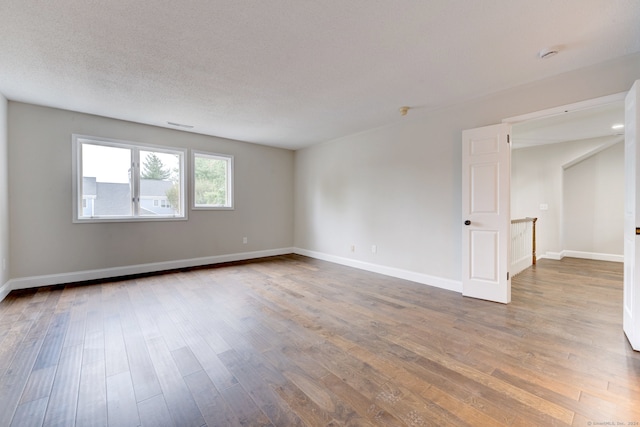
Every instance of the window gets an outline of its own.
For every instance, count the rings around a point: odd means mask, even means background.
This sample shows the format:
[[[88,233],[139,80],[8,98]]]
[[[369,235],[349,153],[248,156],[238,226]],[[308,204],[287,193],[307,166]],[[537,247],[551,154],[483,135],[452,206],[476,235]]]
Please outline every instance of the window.
[[[193,151],[193,209],[233,209],[233,188],[232,184],[233,170],[233,156]]]
[[[73,139],[74,169],[74,222],[123,221],[186,219],[184,181],[184,166],[185,150],[153,146],[75,135]]]

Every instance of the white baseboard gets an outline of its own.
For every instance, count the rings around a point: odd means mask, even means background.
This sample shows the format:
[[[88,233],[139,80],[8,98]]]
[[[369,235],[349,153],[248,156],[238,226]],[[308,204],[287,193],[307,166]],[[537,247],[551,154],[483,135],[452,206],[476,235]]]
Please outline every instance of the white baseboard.
[[[563,252],[563,256],[570,257],[586,259],[606,261],[617,262],[624,262],[624,255],[609,254],[601,253],[584,252],[580,251],[564,250]]]
[[[397,268],[380,265],[361,261],[309,250],[298,248],[293,248],[294,253],[347,266],[359,269],[381,274],[439,288],[462,293],[462,285],[461,281],[452,280]]]
[[[544,258],[556,260],[560,260],[565,257],[569,257],[585,259],[597,260],[615,262],[624,262],[624,255],[598,253],[578,251],[568,250],[564,250],[560,252],[547,252],[543,255],[537,258]]]
[[[380,265],[299,248],[281,248],[275,249],[171,261],[75,272],[17,278],[11,279],[0,287],[0,302],[13,290],[101,279],[156,272],[252,259],[294,253],[355,268],[415,282],[461,293],[462,289],[462,282],[397,268]],[[624,255],[606,254],[564,250],[560,252],[547,252],[538,258],[545,258],[559,260],[566,256],[587,259],[617,262],[623,262]]]
[[[156,272],[215,264],[288,254],[293,253],[293,248],[281,248],[275,249],[197,258],[136,265],[57,274],[26,277],[11,279],[5,286],[12,290],[23,289],[44,286],[101,279]],[[3,286],[0,290],[0,297],[2,294]]]
[[[9,294],[12,289],[12,287],[10,281],[9,281],[0,287],[0,302]]]
[[[547,251],[545,254],[537,256],[537,259],[542,259],[561,260],[564,256],[564,251],[560,252],[553,252]]]

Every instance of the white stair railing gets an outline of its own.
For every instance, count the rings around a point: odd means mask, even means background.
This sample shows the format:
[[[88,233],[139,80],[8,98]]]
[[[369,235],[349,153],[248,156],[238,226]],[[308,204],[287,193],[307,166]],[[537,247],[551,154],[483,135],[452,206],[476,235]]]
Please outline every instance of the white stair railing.
[[[529,218],[515,219],[511,220],[511,275],[514,276],[532,265],[536,265],[535,225],[537,218]]]

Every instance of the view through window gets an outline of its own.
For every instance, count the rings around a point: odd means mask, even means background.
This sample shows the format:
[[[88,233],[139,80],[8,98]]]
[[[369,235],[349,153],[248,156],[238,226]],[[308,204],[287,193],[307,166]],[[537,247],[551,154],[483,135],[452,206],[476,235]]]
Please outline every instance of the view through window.
[[[81,137],[74,137],[74,152],[76,156],[76,210],[74,220],[124,220],[185,218],[184,183],[184,151],[180,150]]]
[[[193,195],[194,204],[194,209],[233,209],[232,196],[233,156],[200,152],[193,152],[194,196]]]

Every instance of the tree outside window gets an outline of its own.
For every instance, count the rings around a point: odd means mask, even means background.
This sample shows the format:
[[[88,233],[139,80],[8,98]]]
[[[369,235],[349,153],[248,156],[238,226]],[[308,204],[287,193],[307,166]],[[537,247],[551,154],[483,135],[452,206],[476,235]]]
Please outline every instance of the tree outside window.
[[[194,208],[232,208],[232,196],[231,191],[232,185],[232,173],[233,157],[224,155],[194,152]]]

